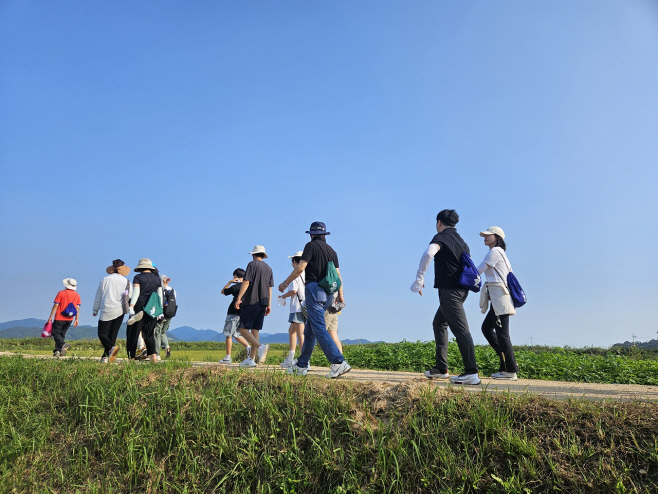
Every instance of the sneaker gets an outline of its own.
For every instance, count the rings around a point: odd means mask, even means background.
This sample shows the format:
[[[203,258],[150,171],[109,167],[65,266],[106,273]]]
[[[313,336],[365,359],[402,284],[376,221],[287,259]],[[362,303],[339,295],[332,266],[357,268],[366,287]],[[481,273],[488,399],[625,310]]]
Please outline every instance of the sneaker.
[[[331,365],[330,372],[326,377],[331,379],[336,378],[350,371],[351,367],[345,360],[341,363]]]
[[[109,363],[113,363],[115,360],[117,356],[119,350],[119,346],[116,346],[116,345],[111,348],[108,359]]]
[[[166,354],[165,358],[170,358],[171,356],[171,349],[172,348],[168,347],[166,349]]]
[[[246,358],[243,362],[239,364],[240,367],[247,368],[255,367],[257,366],[256,362],[252,359],[250,358]]]
[[[139,348],[138,348],[136,352],[135,357],[137,359],[141,359],[146,353],[146,348],[147,347],[143,346]]]
[[[462,374],[462,375],[450,377],[450,382],[454,384],[479,385],[481,382],[478,374]]]
[[[105,364],[108,363],[108,357],[103,356],[102,358],[101,356],[100,362],[101,364]]]
[[[219,365],[220,364],[228,365],[232,363],[232,361],[231,356],[228,356],[228,355],[219,361]]]
[[[517,374],[513,372],[509,372],[501,371],[491,375],[492,378],[500,380],[511,380],[513,381],[518,380],[517,375]]]
[[[66,355],[67,351],[70,347],[70,344],[66,343],[65,343],[60,352],[61,357]]]
[[[306,376],[308,373],[308,368],[302,368],[297,366],[296,362],[286,370],[286,374],[290,374],[300,376]]]
[[[53,357],[58,358],[60,357],[60,352],[58,351],[54,351],[53,356]]]
[[[448,379],[450,376],[449,372],[443,373],[442,373],[434,368],[432,369],[427,371],[423,374],[429,379]]]
[[[131,325],[139,321],[143,318],[144,313],[145,312],[141,311],[140,312],[131,317],[127,322],[127,325]]]
[[[291,360],[288,356],[280,365],[281,367],[286,369],[296,364],[297,360],[298,359],[293,359]]]
[[[269,350],[269,346],[268,344],[264,344],[259,347],[257,353],[259,363],[264,364],[266,360],[267,354]]]

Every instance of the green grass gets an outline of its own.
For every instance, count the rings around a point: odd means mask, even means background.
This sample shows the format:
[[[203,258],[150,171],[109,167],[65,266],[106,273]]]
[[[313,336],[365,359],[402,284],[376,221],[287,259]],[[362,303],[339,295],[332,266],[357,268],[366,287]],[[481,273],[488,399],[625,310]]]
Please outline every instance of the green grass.
[[[581,382],[658,385],[658,350],[584,348],[580,349],[566,348],[530,347],[515,347],[515,355],[520,369],[519,378]],[[344,356],[354,368],[394,371],[423,372],[434,365],[435,342],[405,342],[344,346]],[[174,342],[172,346],[173,361],[219,361],[225,354],[225,343],[207,342]],[[32,338],[28,339],[0,339],[0,350],[48,355],[52,353],[53,343],[51,339]],[[476,346],[476,357],[482,375],[486,376],[498,370],[498,358],[489,346]],[[69,355],[101,357],[100,344],[94,340],[72,340]],[[452,373],[460,373],[463,369],[457,345],[454,341],[449,343],[448,354],[449,367]],[[282,344],[272,344],[266,363],[277,364],[284,360],[289,346]],[[327,367],[329,364],[320,349],[316,348],[311,360],[311,365]],[[233,359],[238,362],[246,357],[245,350],[238,344],[233,345]],[[120,341],[121,350],[120,357],[125,354],[125,341]]]
[[[145,366],[128,363],[106,367],[84,360],[36,360],[0,356],[0,492],[181,493],[211,492],[224,493],[276,492],[287,493],[431,493],[656,492],[658,488],[658,404],[573,401],[557,402],[535,397],[447,391],[425,383],[390,386],[287,376],[278,373],[228,371],[218,367],[202,369],[175,362],[160,366]]]

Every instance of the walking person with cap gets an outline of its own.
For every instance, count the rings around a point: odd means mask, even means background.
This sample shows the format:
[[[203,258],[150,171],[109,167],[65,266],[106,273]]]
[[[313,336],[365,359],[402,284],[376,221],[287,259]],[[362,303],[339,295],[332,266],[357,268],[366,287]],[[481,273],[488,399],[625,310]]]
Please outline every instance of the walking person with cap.
[[[433,328],[436,346],[435,367],[424,373],[429,379],[450,379],[451,383],[475,385],[480,384],[473,342],[463,305],[468,295],[468,290],[459,285],[459,277],[462,271],[461,262],[462,253],[470,254],[470,248],[458,233],[455,227],[459,220],[456,210],[441,210],[436,219],[436,234],[422,256],[415,280],[411,287],[411,291],[423,295],[424,275],[432,259],[434,260],[435,281],[434,286],[438,291],[440,305],[433,320]],[[454,335],[460,351],[464,367],[464,374],[450,377],[447,359],[448,337],[448,326]]]
[[[116,358],[119,348],[116,343],[118,333],[124,318],[124,314],[128,311],[128,302],[132,293],[132,287],[130,281],[125,278],[130,273],[130,269],[122,260],[116,259],[105,271],[109,274],[101,280],[97,290],[92,310],[94,318],[100,314],[98,324],[98,337],[103,347],[103,354],[101,358],[101,363],[112,363]]]
[[[171,350],[166,333],[169,328],[171,320],[176,314],[177,310],[177,296],[176,291],[168,284],[172,279],[165,275],[160,275],[163,292],[163,317],[158,320],[155,329],[155,338],[156,352],[160,357],[160,350],[165,349],[167,358],[171,357]]]
[[[65,289],[57,293],[51,312],[48,318],[49,321],[52,320],[52,335],[55,342],[55,347],[53,353],[54,357],[65,356],[71,344],[65,343],[66,333],[71,325],[77,327],[79,322],[79,309],[81,304],[81,300],[77,291],[77,281],[71,278],[67,278],[62,281]]]
[[[150,259],[142,258],[134,270],[137,274],[133,280],[133,290],[130,302],[129,313],[131,317],[128,322],[127,331],[127,352],[130,359],[136,359],[137,341],[141,330],[144,339],[148,355],[153,363],[158,361],[155,342],[154,332],[157,322],[157,318],[146,314],[144,310],[153,293],[157,293],[161,308],[163,296],[160,276],[155,274],[155,269]]]
[[[490,376],[495,379],[506,380],[517,380],[518,366],[516,362],[509,332],[509,317],[516,314],[514,304],[506,282],[507,276],[513,270],[506,254],[505,232],[499,227],[493,226],[479,233],[484,239],[484,244],[490,248],[483,261],[478,267],[478,272],[485,275],[486,279],[484,288],[480,293],[480,307],[483,314],[487,313],[482,325],[482,332],[485,337],[500,359],[499,370]],[[490,312],[486,312],[490,302]]]
[[[288,286],[284,294],[279,296],[279,299],[290,299],[289,332],[289,352],[287,357],[280,365],[286,369],[292,366],[296,361],[294,357],[298,341],[301,348],[303,347],[304,339],[303,333],[304,329],[304,317],[302,311],[302,306],[305,296],[305,275],[303,271],[301,275],[294,279]],[[296,268],[301,260],[302,251],[298,251],[292,256],[288,256],[291,261],[293,268]]]
[[[256,245],[250,253],[253,259],[247,266],[242,284],[234,307],[240,311],[240,333],[252,348],[251,353],[239,366],[246,367],[253,367],[257,366],[254,356],[258,357],[259,363],[265,363],[270,345],[259,343],[259,332],[263,326],[265,316],[270,315],[273,281],[273,274],[269,265],[263,261],[268,257],[264,246]]]
[[[325,324],[325,312],[333,302],[333,297],[318,283],[326,278],[330,263],[334,266],[340,280],[340,284],[336,301],[344,303],[342,280],[339,269],[338,255],[326,242],[326,236],[330,234],[326,229],[326,225],[322,222],[312,222],[310,229],[306,233],[310,235],[311,239],[305,246],[300,261],[290,274],[278,287],[279,291],[283,293],[291,282],[305,272],[305,305],[307,313],[306,326],[304,332],[304,342],[298,361],[288,369],[288,373],[298,375],[307,375],[309,362],[317,340],[331,366],[328,378],[336,378],[352,369],[351,368],[327,331]]]

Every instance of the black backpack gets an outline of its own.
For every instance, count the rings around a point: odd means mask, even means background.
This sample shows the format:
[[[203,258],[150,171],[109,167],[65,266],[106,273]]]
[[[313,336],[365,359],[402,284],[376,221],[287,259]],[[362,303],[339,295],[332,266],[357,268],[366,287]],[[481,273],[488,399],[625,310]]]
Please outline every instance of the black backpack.
[[[175,316],[177,311],[177,305],[176,300],[175,293],[173,289],[169,290],[163,288],[163,294],[164,304],[163,311],[164,317],[171,318]]]

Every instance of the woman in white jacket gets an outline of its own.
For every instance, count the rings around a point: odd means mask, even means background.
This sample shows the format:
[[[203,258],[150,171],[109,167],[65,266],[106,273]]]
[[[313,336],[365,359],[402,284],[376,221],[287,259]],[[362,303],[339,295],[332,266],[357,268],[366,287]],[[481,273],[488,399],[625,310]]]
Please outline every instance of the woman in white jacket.
[[[490,345],[496,352],[500,359],[499,371],[490,376],[496,379],[517,380],[518,367],[515,358],[509,332],[509,317],[516,313],[507,284],[507,276],[512,269],[506,254],[505,234],[501,228],[494,226],[480,232],[480,236],[484,237],[484,243],[490,249],[483,261],[478,267],[478,271],[486,277],[485,288],[481,291],[480,306],[483,314],[487,312],[490,303],[491,307],[482,325],[482,331]]]

